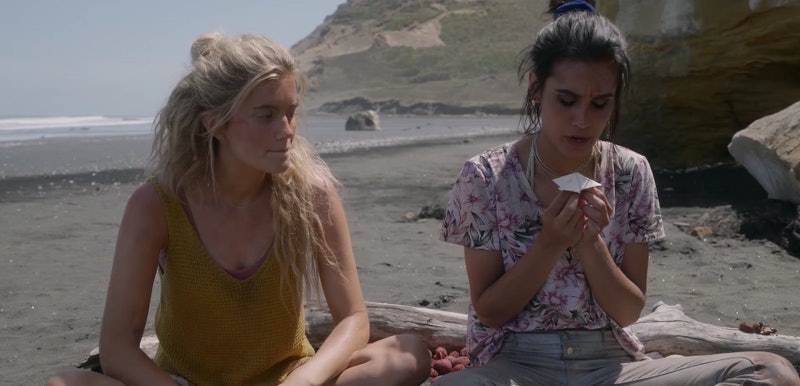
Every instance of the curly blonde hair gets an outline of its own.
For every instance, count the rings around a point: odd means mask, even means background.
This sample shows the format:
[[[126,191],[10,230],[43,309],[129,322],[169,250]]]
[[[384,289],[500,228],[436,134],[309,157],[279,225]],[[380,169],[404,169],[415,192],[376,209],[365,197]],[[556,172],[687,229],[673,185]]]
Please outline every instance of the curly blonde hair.
[[[218,143],[213,135],[228,124],[234,111],[258,85],[265,81],[294,77],[298,90],[298,99],[302,98],[306,80],[299,72],[293,55],[277,42],[265,37],[254,35],[225,36],[217,31],[199,36],[191,46],[192,68],[177,84],[165,105],[155,118],[155,134],[150,165],[152,174],[168,194],[179,197],[179,192],[200,192],[206,185],[215,183],[214,166]],[[280,267],[282,285],[293,284],[294,291],[313,290],[319,299],[318,264],[334,265],[331,251],[325,240],[321,217],[315,212],[320,198],[335,193],[336,182],[328,167],[301,136],[294,136],[288,171],[266,177],[273,210],[273,225],[276,233],[273,245],[274,254]],[[200,116],[204,113],[212,113],[216,118],[210,128],[203,126]]]

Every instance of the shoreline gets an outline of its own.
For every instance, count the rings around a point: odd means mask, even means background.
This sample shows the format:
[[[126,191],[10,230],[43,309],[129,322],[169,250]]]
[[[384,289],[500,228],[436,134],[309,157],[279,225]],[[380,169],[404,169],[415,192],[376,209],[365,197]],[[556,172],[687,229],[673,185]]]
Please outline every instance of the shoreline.
[[[42,384],[49,373],[77,364],[96,346],[116,234],[127,197],[144,179],[143,167],[115,167],[119,165],[136,165],[136,144],[149,151],[149,139],[119,140],[32,147],[21,158],[38,162],[21,170],[42,169],[45,173],[0,177],[0,251],[0,339],[5,343],[0,354],[0,385]],[[466,312],[469,295],[461,247],[437,240],[441,221],[427,218],[409,222],[406,213],[418,213],[423,206],[444,202],[465,160],[492,146],[516,139],[516,135],[454,139],[322,155],[341,184],[340,192],[348,220],[359,277],[366,300]],[[662,205],[667,240],[652,249],[645,315],[657,301],[682,305],[687,315],[699,321],[734,328],[742,321],[767,323],[781,334],[800,336],[800,310],[795,281],[800,274],[800,261],[770,241],[717,236],[701,239],[685,233],[680,224],[694,224],[715,205],[734,202],[733,193],[718,187],[710,174],[676,175],[665,181],[665,201],[675,205]],[[740,169],[718,174],[719,184],[741,186]],[[158,295],[153,298],[145,334],[150,334]],[[87,168],[76,168],[78,158],[94,160]],[[3,148],[0,164],[8,162],[7,148]],[[50,173],[54,170],[82,170],[68,174]],[[694,202],[712,206],[682,206]]]
[[[65,176],[133,169],[145,170],[148,165],[153,138],[153,134],[143,135],[97,136],[87,137],[57,137],[16,141],[0,142],[0,166],[0,181],[17,178],[30,178],[52,176]],[[445,145],[486,138],[510,137],[512,129],[496,129],[485,133],[477,133],[399,137],[377,138],[361,141],[332,141],[328,143],[314,143],[313,139],[305,138],[312,147],[324,147],[316,150],[322,158],[355,155],[383,149]],[[42,154],[48,154],[48,157],[41,157]]]
[[[75,188],[81,184],[126,183],[142,180],[147,170],[153,135],[137,136],[120,136],[57,138],[24,141],[5,146],[0,142],[0,198],[11,199],[10,191],[18,190],[17,197],[23,197],[22,191],[35,192],[34,196],[41,195],[42,191]],[[677,170],[657,169],[653,171],[658,188],[661,206],[706,207],[725,205],[744,205],[767,200],[766,192],[743,166],[732,164],[718,164]],[[383,153],[415,148],[420,149],[476,142],[501,144],[518,138],[518,134],[504,133],[491,133],[429,138],[420,138],[352,147],[342,151],[321,152],[320,156],[326,161],[346,157],[368,156],[374,152]],[[465,159],[457,160],[460,167]]]

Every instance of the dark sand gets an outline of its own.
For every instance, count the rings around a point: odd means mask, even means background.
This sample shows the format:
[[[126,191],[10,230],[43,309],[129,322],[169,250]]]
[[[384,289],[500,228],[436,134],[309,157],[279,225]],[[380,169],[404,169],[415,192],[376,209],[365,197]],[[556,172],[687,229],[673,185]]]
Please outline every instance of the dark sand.
[[[41,385],[48,374],[79,362],[96,345],[117,228],[127,197],[141,180],[150,145],[150,137],[35,141],[16,146],[0,145],[0,336],[0,385]],[[367,300],[438,308],[465,313],[468,300],[468,287],[460,247],[438,241],[439,219],[403,220],[408,212],[418,213],[424,205],[443,205],[455,177],[466,159],[488,147],[515,139],[511,137],[483,137],[466,141],[456,140],[412,146],[393,147],[325,157],[343,185],[341,192],[347,212],[363,291]],[[657,176],[668,240],[652,250],[646,314],[656,301],[682,305],[687,315],[700,321],[736,328],[741,321],[768,323],[782,334],[800,335],[800,291],[797,286],[800,275],[800,261],[770,241],[746,239],[738,235],[718,236],[700,239],[683,231],[715,207],[763,199],[763,191],[739,168]],[[150,324],[144,333],[153,333]]]

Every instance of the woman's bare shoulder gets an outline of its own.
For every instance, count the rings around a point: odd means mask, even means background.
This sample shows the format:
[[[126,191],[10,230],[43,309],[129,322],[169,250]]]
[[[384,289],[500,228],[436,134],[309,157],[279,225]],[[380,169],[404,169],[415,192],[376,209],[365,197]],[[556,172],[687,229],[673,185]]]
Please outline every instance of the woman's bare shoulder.
[[[139,211],[139,210],[147,212],[157,212],[163,214],[162,194],[156,185],[148,181],[138,186],[132,193],[127,202],[127,208]]]
[[[136,188],[128,199],[125,210],[122,222],[123,222],[120,236],[123,237],[126,233],[130,236],[139,235],[151,240],[159,244],[164,244],[167,238],[168,228],[166,219],[164,206],[162,200],[162,194],[157,186],[149,182],[145,182]]]

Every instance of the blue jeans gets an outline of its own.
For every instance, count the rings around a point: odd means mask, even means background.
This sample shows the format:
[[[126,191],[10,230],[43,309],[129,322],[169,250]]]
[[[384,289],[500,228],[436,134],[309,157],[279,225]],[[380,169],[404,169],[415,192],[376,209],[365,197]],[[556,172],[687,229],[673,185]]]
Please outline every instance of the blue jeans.
[[[755,381],[758,376],[754,362],[746,355],[738,353],[683,357],[671,357],[653,360],[635,361],[621,348],[610,330],[566,330],[538,333],[511,333],[504,339],[501,351],[484,366],[469,368],[440,377],[434,382],[433,386],[553,386],[622,385],[674,385],[678,386],[701,385],[730,385],[747,383],[752,385],[769,384]]]

